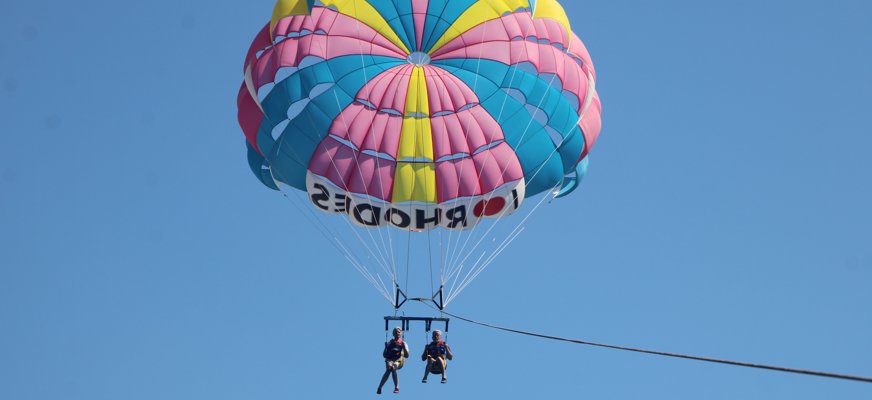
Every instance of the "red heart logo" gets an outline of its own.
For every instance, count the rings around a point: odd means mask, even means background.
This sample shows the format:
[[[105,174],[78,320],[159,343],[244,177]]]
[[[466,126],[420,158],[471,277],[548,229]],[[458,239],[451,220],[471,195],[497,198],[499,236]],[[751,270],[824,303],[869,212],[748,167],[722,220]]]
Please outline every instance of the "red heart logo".
[[[476,217],[488,216],[488,217],[496,215],[500,213],[504,208],[506,204],[506,200],[501,197],[495,197],[488,200],[482,200],[474,206],[473,212]]]

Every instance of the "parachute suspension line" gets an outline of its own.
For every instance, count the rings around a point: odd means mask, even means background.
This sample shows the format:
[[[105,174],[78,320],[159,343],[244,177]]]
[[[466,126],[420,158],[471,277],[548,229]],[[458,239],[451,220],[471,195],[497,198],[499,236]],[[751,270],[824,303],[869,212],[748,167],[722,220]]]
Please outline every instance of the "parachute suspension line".
[[[502,213],[500,216],[477,243],[470,251],[464,259],[454,268],[460,268],[461,272],[464,267],[463,263],[468,257],[474,253],[476,249],[483,241],[489,233],[501,221]],[[537,114],[541,108],[541,106],[547,96],[543,96],[536,108],[533,117],[525,128],[525,129],[519,141],[520,143],[525,137],[533,123]],[[514,82],[517,75],[519,69],[517,66],[513,66],[512,71],[512,76],[510,80],[510,85]],[[501,118],[505,110],[505,107],[508,101],[508,97],[509,96],[505,97],[498,116],[498,121],[500,117]],[[460,256],[458,258],[463,255],[468,244],[468,240],[473,236],[471,235],[467,237],[467,240],[464,244],[460,252]],[[552,86],[555,79],[557,75],[553,73],[547,86]],[[534,28],[534,26],[532,23],[527,29],[525,37],[529,36],[530,30]],[[542,165],[544,166],[553,156],[554,152],[551,153]],[[500,173],[504,174],[508,167],[507,164]],[[528,59],[529,57],[529,51],[525,46],[525,52]],[[455,265],[454,261],[458,259],[454,258],[451,263],[451,265]],[[496,255],[500,254],[496,251],[494,251],[495,256]],[[473,228],[473,234],[477,227],[477,226]],[[494,260],[491,260],[486,264],[488,265]],[[533,180],[531,177],[528,181],[529,182]],[[555,151],[559,146],[559,145],[555,147]],[[539,204],[541,205],[541,200]]]
[[[386,263],[378,259],[378,258],[372,250],[368,243],[359,235],[347,218],[342,218],[349,229],[356,237],[360,243],[372,256],[377,264],[379,264],[382,269],[390,274]],[[275,146],[276,152],[280,152],[282,148],[282,144],[286,138],[283,134]],[[309,114],[305,113],[310,124],[314,130],[314,122]],[[300,155],[292,148],[289,149],[297,159]],[[339,170],[332,158],[331,163],[334,169]],[[269,169],[272,175],[275,181],[275,175],[273,169]],[[329,231],[333,232],[334,237],[340,236],[332,230],[328,229]],[[307,207],[303,207],[307,209],[314,214],[314,211]],[[321,218],[316,217],[317,220],[321,221]],[[278,182],[283,182],[280,178]],[[364,266],[363,268],[369,272]]]
[[[456,270],[453,274],[454,278],[450,288],[448,292],[447,298],[446,305],[453,299],[453,295],[454,289],[457,285],[458,280],[462,274],[461,275],[460,270]],[[480,262],[487,254],[487,251],[482,251],[482,253],[476,261],[476,264]]]
[[[478,227],[479,226],[474,226],[471,232],[467,235],[463,246],[459,252],[455,252],[449,260],[449,265],[453,266],[458,259],[463,256],[466,247],[469,241],[473,236]],[[509,96],[506,96],[500,108],[500,110],[495,120],[498,121],[502,118]],[[510,85],[513,84],[516,78],[519,69],[516,65],[512,67],[512,75],[510,81]],[[482,54],[479,54],[477,71],[476,72],[476,85],[479,75],[480,67],[482,58]],[[527,29],[524,35],[525,38],[530,36],[531,30],[534,29],[534,24],[530,24]],[[529,51],[526,46],[524,48],[526,59],[529,59]],[[483,166],[478,175],[478,180],[481,181],[481,174],[484,170]],[[485,38],[484,33],[480,43],[483,44]],[[526,129],[521,138],[521,142],[526,134]],[[456,245],[459,245],[460,239],[459,236]],[[504,168],[501,174],[504,174],[506,169]],[[513,60],[510,58],[509,63],[511,64]],[[526,126],[528,130],[530,125]],[[488,163],[489,159],[484,162]],[[473,252],[471,249],[470,254]]]
[[[445,283],[445,267],[443,239],[443,233],[441,229],[439,231],[440,255],[440,260],[439,264],[440,270],[440,287],[444,287]]]
[[[448,301],[449,302],[458,295],[489,266],[493,259],[500,255],[504,249],[516,239],[524,230],[524,228],[512,232],[491,254],[485,261],[484,263],[481,263],[481,258],[470,268],[459,287],[453,289]],[[484,256],[488,252],[483,252]]]
[[[390,302],[390,296],[376,282],[375,278],[372,275],[352,254],[345,249],[340,238],[336,235],[316,216],[312,210],[307,207],[298,205],[293,199],[287,195],[284,191],[280,190],[282,196],[298,209],[305,218],[315,225],[321,235],[338,251],[343,254],[344,258],[368,281],[372,284],[375,289]],[[273,181],[284,182],[280,179],[276,179],[276,175],[274,170],[270,167],[269,171]],[[263,116],[271,125],[277,126],[269,116],[268,113],[264,111]],[[284,136],[282,135],[277,143],[276,152],[280,151]],[[303,209],[307,210],[313,215],[309,217]],[[272,45],[274,48],[276,44],[273,39]],[[295,156],[298,156],[295,151],[291,150]]]
[[[323,218],[315,213],[304,201],[296,197],[288,196],[286,192],[282,191],[282,195],[287,199],[311,222],[318,228],[320,233],[324,236],[333,247],[337,249],[352,266],[390,303],[392,303],[391,297],[380,277],[376,279],[377,274],[375,277],[351,252],[339,233],[325,224]],[[353,228],[347,220],[345,222],[355,234],[358,240],[369,252],[374,257],[376,257],[365,241],[355,232]],[[387,272],[385,266],[376,260],[377,263]],[[276,180],[275,171],[271,169],[270,172]],[[282,182],[282,178],[277,180]],[[310,216],[306,215],[307,211]]]
[[[366,268],[361,266],[359,269],[360,270],[366,271],[366,273],[373,284],[378,289],[384,293],[384,297],[390,302],[393,302],[390,297],[389,292],[381,278],[378,274],[375,276],[379,278],[372,277],[372,275]],[[348,254],[350,251],[342,245],[343,250]],[[346,255],[346,259],[350,260]]]
[[[372,246],[369,245],[374,243],[368,242],[360,235],[352,224],[348,220],[348,218],[341,218],[345,223],[348,227],[348,230],[353,233],[357,240],[366,250],[373,258],[376,264],[378,264],[382,269],[386,273],[390,275],[391,273],[387,263],[384,259],[384,257],[380,257],[372,250]],[[330,161],[334,168],[338,168],[331,158]],[[374,242],[374,239],[372,239],[372,234],[370,234],[370,239]],[[380,251],[378,255],[381,255]]]
[[[343,254],[344,258],[350,262],[355,269],[366,279],[390,302],[390,297],[389,292],[379,277],[378,281],[367,268],[362,265],[348,248],[339,235],[331,234],[333,238],[332,241],[324,231],[330,232],[330,230],[319,216],[300,199],[295,198],[296,202],[291,201],[298,210],[303,209],[307,210],[312,217],[306,216],[305,211],[303,215],[312,222],[313,219],[317,222],[316,227],[320,225],[319,230],[332,245]],[[285,193],[282,193],[286,199],[291,200]]]
[[[451,288],[455,287],[457,281],[462,274],[461,273],[463,269],[460,265],[457,267],[452,269],[449,275],[449,281],[453,276],[453,280]],[[476,261],[476,264],[483,259],[486,255],[488,251],[482,251],[482,253]],[[470,251],[470,255],[474,254]],[[453,290],[449,290],[449,293]]]
[[[430,293],[434,293],[435,291],[433,273],[432,249],[431,236],[430,230],[428,230],[428,252],[429,272],[431,289]]]
[[[459,243],[463,235],[460,231],[457,234],[457,241],[452,249],[452,236],[455,234],[453,230],[449,232],[448,245],[443,254],[443,256],[451,250],[451,254],[447,257],[449,270],[451,266],[450,260],[454,259],[454,251]],[[476,69],[475,78],[473,83],[472,92],[477,93],[477,87],[480,76],[480,70],[483,54],[480,52],[477,62]],[[469,136],[469,131],[470,125],[473,119],[474,119],[471,112],[467,113],[466,120],[463,128],[464,138],[468,140]],[[484,44],[487,34],[489,28],[489,24],[484,24],[484,27],[480,41],[480,45]],[[463,176],[463,171],[466,163],[462,163],[459,172],[458,176]],[[446,277],[443,272],[442,280],[443,282],[450,278]],[[443,134],[447,136],[447,129]],[[481,99],[477,99],[480,105]],[[470,157],[474,155],[471,153]]]
[[[547,96],[543,95],[536,107],[533,115],[521,136],[519,143],[523,141],[530,129],[543,103]],[[465,252],[467,246],[475,231],[477,230],[478,226],[474,226],[471,235],[467,237],[466,241],[461,249],[460,253],[461,257]],[[488,231],[489,232],[482,235],[485,236],[500,222],[502,217],[503,217],[504,213],[501,213],[500,215]],[[469,253],[470,254],[475,251],[476,247],[482,243],[484,237],[481,238]],[[548,87],[552,85],[557,75],[553,74],[548,84]],[[510,164],[506,164],[501,171],[501,175],[504,175]],[[546,163],[554,155],[553,151],[542,165],[548,164]],[[517,66],[513,70],[513,80],[514,78],[514,74],[517,70]],[[507,101],[508,97],[505,98],[504,105]],[[481,170],[479,174],[479,180],[481,176]],[[527,182],[532,182],[532,177],[531,179]],[[464,259],[468,258],[468,254]]]
[[[386,253],[390,255],[392,270],[392,279],[395,287],[397,283],[397,275],[396,256],[393,248],[392,237],[389,231],[385,233],[388,237],[388,246],[385,246],[384,236],[381,229],[378,229],[379,236],[383,247]],[[364,55],[364,48],[359,41],[359,48],[361,64],[361,70],[363,73],[365,82],[369,83],[369,80],[366,69],[366,61]],[[363,37],[361,34],[361,24],[358,20],[356,26],[358,37]],[[374,157],[376,164],[376,171],[380,171],[380,157]],[[367,101],[371,96],[371,90],[366,83],[363,88],[367,88]],[[368,190],[370,186],[365,184],[364,187],[368,198],[371,198]],[[358,15],[357,4],[355,1],[353,4],[355,15]],[[382,175],[377,175],[380,187],[382,187]],[[367,136],[372,135],[373,126],[370,125]],[[359,170],[361,170],[359,162],[355,156],[355,161]],[[372,206],[372,201],[370,201],[370,206]]]
[[[358,240],[385,272],[390,275],[391,274],[387,266],[388,264],[384,258],[384,256],[380,257],[376,255],[369,243],[368,243],[360,236],[355,228],[348,220],[348,218],[341,218],[352,233],[356,236]],[[315,124],[311,117],[308,113],[304,113],[313,130],[315,129]],[[331,165],[337,173],[339,173],[339,169],[334,160],[330,158]],[[281,144],[284,139],[284,135],[282,135],[277,149],[281,149]],[[374,239],[372,237],[371,233],[369,233],[373,246],[376,246]],[[292,147],[290,150],[294,153],[295,157],[299,158],[295,150]],[[338,105],[338,95],[336,98]],[[379,252],[380,256],[381,252]]]
[[[502,212],[496,220],[490,227],[481,237],[469,252],[470,253],[466,253],[466,248],[469,243],[469,239],[473,238],[471,233],[468,237],[466,241],[460,251],[460,256],[467,254],[458,264],[458,268],[462,271],[465,266],[463,264],[475,251],[481,244],[490,232],[500,223],[503,216],[504,216],[505,212]],[[547,96],[542,96],[534,112],[533,118],[531,118],[522,135],[519,141],[523,141],[523,140],[530,129],[536,116],[541,108],[541,106]],[[546,165],[553,156],[560,145],[555,146],[555,151],[552,151],[540,167],[538,171],[541,171],[542,166]],[[552,75],[550,80],[548,86],[552,86],[553,82],[557,75]],[[508,167],[508,163],[501,172],[501,174],[504,174]],[[518,68],[515,66],[513,73],[513,80],[514,78],[514,74]],[[477,230],[478,226],[474,226],[473,229],[473,233]],[[539,205],[541,205],[541,201],[536,208],[538,209]],[[530,181],[534,180],[530,177]],[[542,197],[547,198],[547,195]],[[505,103],[508,98],[506,98]],[[526,221],[526,218],[523,220]]]
[[[365,230],[370,238],[371,242],[378,252],[385,267],[386,272],[389,271],[389,265],[391,265],[387,260],[387,258],[383,252],[384,250],[384,241],[382,241],[382,247],[379,247],[370,229],[365,229]],[[339,111],[346,129],[346,132],[350,131],[350,126],[343,113]],[[341,175],[340,171],[333,158],[330,156],[331,163],[338,175]],[[373,206],[371,198],[368,192],[368,188],[364,185],[366,195],[368,203],[371,207]],[[338,94],[334,91],[334,96],[337,105],[337,109],[341,109],[341,104],[338,98]],[[354,157],[356,165],[359,172],[360,168],[359,161]],[[348,226],[351,226],[350,222]],[[354,229],[353,225],[351,229]]]
[[[389,292],[385,289],[383,284],[380,286],[372,275],[347,249],[338,236],[329,234],[330,229],[324,225],[323,221],[318,218],[311,209],[306,207],[304,203],[301,207],[302,200],[297,199],[293,199],[282,191],[283,197],[289,201],[304,217],[317,228],[319,232],[338,252],[342,254],[347,261],[368,281],[372,284],[375,289],[387,300],[391,303]],[[307,215],[306,211],[302,210],[307,210],[311,215]]]
[[[476,262],[471,269],[467,276],[473,276],[467,281],[465,277],[463,282],[457,291],[451,290],[455,293],[449,297],[449,301],[461,293],[460,292],[491,264],[526,228],[523,225],[541,206],[549,196],[544,194],[534,208],[530,210],[527,214],[515,227],[483,263],[481,263],[481,257]],[[486,250],[483,255],[487,253]]]
[[[514,241],[518,236],[525,229],[520,226],[529,219],[550,195],[545,194],[537,204],[535,208],[529,212],[527,216],[523,219],[503,241],[486,261],[479,266],[477,262],[470,271],[472,279],[462,281],[461,286],[449,296],[448,303],[461,292],[470,283],[481,273],[504,251],[508,244]],[[561,141],[548,156],[530,179],[532,181],[542,169],[553,157],[566,139],[565,136]],[[526,128],[522,136],[522,140],[529,130],[535,117],[535,114]],[[534,113],[538,113],[542,103],[546,97],[542,97]],[[485,234],[485,237],[501,220],[498,219]],[[470,256],[481,243],[481,239],[473,248],[470,252]],[[552,75],[549,85],[553,84],[556,75]],[[550,190],[553,192],[559,185],[559,184]],[[462,264],[466,259],[460,262],[462,269]],[[470,276],[469,272],[466,276]],[[550,197],[553,199],[553,195]]]
[[[282,193],[283,197],[293,204],[310,223],[312,223],[331,245],[339,251],[359,272],[379,290],[371,273],[367,270],[361,268],[360,264],[347,250],[347,249],[336,236],[331,237],[331,236],[321,222],[306,214],[306,213],[301,206],[297,204],[298,200],[294,199],[292,200],[287,194]]]
[[[370,253],[374,257],[379,261],[384,271],[396,281],[396,275],[389,266],[393,263],[389,263],[385,254],[387,251],[382,237],[381,248],[376,241],[371,231],[367,228],[367,234],[373,247],[375,247],[378,253],[378,257],[374,254],[369,245],[365,245]],[[350,126],[343,113],[341,104],[335,91],[334,92],[334,97],[344,125],[347,133],[350,129]],[[346,222],[349,227],[362,242],[363,240],[357,232],[357,230],[346,218]],[[338,175],[341,175],[340,170],[331,156],[330,161],[332,166]],[[364,188],[368,203],[372,206],[371,196],[369,195],[367,185],[364,185]],[[361,54],[361,71],[366,77],[366,65]],[[306,113],[311,127],[315,130],[315,125],[310,114]],[[357,157],[354,157],[356,166],[360,171],[360,165]],[[323,52],[328,49],[322,47]],[[358,30],[361,28],[357,25]],[[360,50],[363,50],[361,46]]]
[[[519,140],[519,143],[523,141],[529,131],[547,96],[543,95],[536,107],[533,115],[521,136]],[[465,252],[470,240],[479,226],[474,226],[471,232],[460,251],[458,258],[466,254]],[[516,66],[512,68],[513,72],[510,82],[514,82],[517,72],[520,69]],[[504,214],[500,214],[500,215],[488,231],[488,233],[499,223]],[[508,101],[508,95],[504,100],[498,119],[502,116],[505,106]],[[464,259],[464,260],[475,251],[475,248],[484,241],[480,239],[477,243]],[[553,85],[554,80],[557,75],[553,74],[548,84],[549,87]],[[504,175],[510,164],[506,164],[501,171],[501,175]],[[479,173],[479,180],[484,169],[483,167]],[[553,156],[553,152],[543,164],[547,164],[547,160]],[[528,182],[532,181],[532,177],[529,181]],[[487,232],[483,235],[486,236]],[[460,267],[463,268],[462,264]]]
[[[589,346],[660,356],[742,367],[813,376],[854,381],[868,383],[872,383],[872,377],[868,377],[821,371],[801,369],[786,367],[706,357],[630,347],[599,343],[544,334],[509,328],[473,320],[442,311],[445,315],[472,324],[488,328],[517,334],[545,339]],[[431,307],[431,304],[423,303]]]
[[[446,304],[450,303],[461,292],[481,273],[490,265],[491,265],[498,255],[504,251],[508,244],[512,242],[521,232],[515,233],[520,227],[541,205],[549,196],[546,193],[543,197],[532,211],[526,216],[503,242],[481,266],[476,265],[467,275],[472,277],[468,280],[461,281],[461,286],[455,290],[455,286],[452,285],[452,289],[449,294]],[[545,160],[536,171],[530,179],[532,181],[542,170],[553,157],[566,140],[572,136],[571,132],[570,134],[562,138],[561,142],[557,144]],[[482,238],[473,248],[469,253],[472,254],[484,238]],[[528,131],[532,123],[532,118],[522,137],[521,141]],[[538,113],[544,98],[543,97],[535,112]],[[466,258],[459,263],[462,270]],[[552,75],[551,82],[549,82],[549,87],[552,83],[556,75]],[[495,225],[501,221],[499,218],[490,229],[493,229]],[[582,115],[577,121],[576,126],[581,121]],[[552,188],[552,192],[557,189],[559,185]],[[490,230],[485,234],[485,238],[490,231]],[[477,272],[471,273],[477,268]]]
[[[525,228],[521,226],[542,206],[549,197],[554,198],[545,193],[536,205],[515,227],[502,243],[492,252],[490,257],[485,262],[480,265],[478,260],[469,273],[477,271],[472,274],[470,279],[464,278],[465,282],[462,281],[461,286],[456,289],[452,287],[451,295],[449,297],[448,303],[461,293],[464,289],[488,267],[492,264],[497,257],[522,233]],[[499,221],[497,221],[489,229],[493,229]],[[490,230],[488,230],[482,240],[489,234]],[[477,243],[473,250],[478,247]]]
[[[429,293],[434,293],[433,268],[432,236],[432,229],[427,229],[427,246],[428,250],[427,255],[427,259],[429,267],[429,276],[431,289]],[[424,184],[425,188],[425,192],[430,193],[429,180],[425,180]],[[420,140],[420,154],[424,154],[424,141]],[[432,163],[435,176],[436,167],[435,162],[435,155],[434,153]],[[439,216],[437,213],[436,220],[436,225],[439,226]],[[437,189],[435,186],[435,177],[434,180],[434,187],[432,187],[434,195]],[[419,96],[419,101],[429,101],[429,99],[422,99]],[[435,196],[437,207],[438,205],[438,195]],[[423,109],[422,105],[419,105],[418,110]],[[417,93],[422,93],[420,86]],[[428,116],[427,124],[431,123]],[[419,87],[421,84],[421,80],[419,80]],[[424,85],[426,85],[425,81]]]
[[[406,278],[406,292],[409,292],[410,271],[411,259],[411,252],[412,230],[408,230],[407,253]],[[415,121],[416,125],[414,130],[415,134],[414,141],[415,139],[416,153],[421,154],[423,153],[423,140],[419,140],[422,135],[419,131],[417,125],[420,121]],[[421,87],[422,79],[415,79],[415,83],[417,86],[415,89],[418,96],[415,100],[417,102],[416,107],[417,110],[422,110],[421,98],[420,93],[422,93]],[[412,189],[416,188],[418,183],[418,173],[412,173]],[[409,205],[409,215],[413,215],[413,203],[410,198]],[[414,66],[410,74],[410,81],[412,78],[412,74],[416,74],[415,68]],[[427,189],[425,180],[425,193]]]
[[[410,273],[409,275],[411,260],[411,244],[412,232],[410,229],[407,234],[407,258],[406,263],[405,286],[405,291],[408,291],[409,285],[409,279]],[[410,207],[410,213],[411,211],[411,205]]]
[[[383,291],[377,283],[371,272],[348,251],[346,246],[342,245],[345,253],[345,257],[352,265],[366,279],[390,302],[390,296],[387,291]],[[321,233],[335,248],[337,247],[329,237],[331,235],[336,242],[341,244],[342,241],[336,233],[324,224],[322,220],[315,215],[314,211],[304,205],[300,207],[292,201],[290,202],[298,208],[302,208],[308,210],[313,216],[314,220],[318,222],[316,226],[320,224],[322,229]],[[279,152],[281,151],[285,136],[281,135],[275,147],[274,151]],[[270,167],[269,171],[274,181],[285,182],[281,179],[276,179],[276,175],[274,170]],[[271,125],[275,126],[272,120],[265,111],[263,116],[269,121]],[[289,148],[295,157],[299,159],[299,154],[292,148]],[[358,240],[372,253],[372,252],[358,235]],[[284,191],[280,190],[284,197],[290,201],[291,200]],[[310,116],[308,117],[310,125],[314,124]],[[346,223],[350,224],[346,219]],[[305,217],[305,212],[303,214]]]

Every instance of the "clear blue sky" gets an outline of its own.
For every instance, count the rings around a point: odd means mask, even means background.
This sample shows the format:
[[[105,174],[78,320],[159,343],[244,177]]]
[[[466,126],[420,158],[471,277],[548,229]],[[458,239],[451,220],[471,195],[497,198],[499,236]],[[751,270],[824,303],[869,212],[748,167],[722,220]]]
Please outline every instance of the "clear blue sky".
[[[382,317],[391,310],[289,203],[260,184],[249,172],[235,105],[246,47],[271,13],[272,0],[205,2],[6,1],[0,12],[0,396],[11,400],[264,399],[371,398],[381,372]],[[582,190],[541,209],[515,244],[451,306],[451,312],[495,323],[595,341],[872,376],[872,169],[870,165],[872,92],[872,5],[866,1],[672,1],[564,1],[574,27],[595,57],[605,125]],[[774,399],[872,399],[872,385],[796,376],[588,348],[527,338],[456,323],[448,338],[457,354],[449,385],[420,385],[421,364],[413,361],[401,372],[403,398]],[[424,342],[419,327],[408,337],[416,353]]]

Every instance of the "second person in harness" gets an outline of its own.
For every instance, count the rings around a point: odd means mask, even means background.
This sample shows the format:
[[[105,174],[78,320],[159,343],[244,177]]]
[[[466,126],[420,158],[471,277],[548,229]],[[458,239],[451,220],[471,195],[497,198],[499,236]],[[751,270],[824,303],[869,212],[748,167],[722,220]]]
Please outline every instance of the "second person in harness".
[[[447,383],[446,371],[447,367],[447,361],[453,359],[453,354],[450,348],[446,342],[442,340],[442,332],[436,329],[432,335],[433,341],[425,346],[422,356],[422,361],[426,361],[427,363],[422,383],[427,383],[427,379],[430,373],[442,375],[441,383]]]

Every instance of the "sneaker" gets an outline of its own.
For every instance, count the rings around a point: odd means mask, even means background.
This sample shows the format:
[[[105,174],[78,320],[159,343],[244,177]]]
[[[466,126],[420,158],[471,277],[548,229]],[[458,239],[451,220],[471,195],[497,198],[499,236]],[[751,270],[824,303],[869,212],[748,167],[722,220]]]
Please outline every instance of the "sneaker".
[[[383,389],[379,388],[376,393],[377,395],[381,395],[382,394],[382,390]]]
[[[400,389],[399,391],[399,388],[395,388],[393,392],[395,394],[399,393]]]
[[[443,384],[447,383],[447,378],[442,378],[441,383]]]
[[[427,379],[425,377],[421,382],[426,384],[427,383]]]

